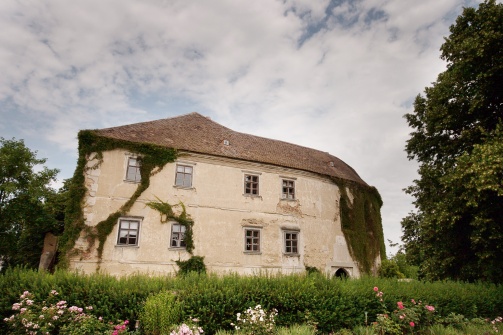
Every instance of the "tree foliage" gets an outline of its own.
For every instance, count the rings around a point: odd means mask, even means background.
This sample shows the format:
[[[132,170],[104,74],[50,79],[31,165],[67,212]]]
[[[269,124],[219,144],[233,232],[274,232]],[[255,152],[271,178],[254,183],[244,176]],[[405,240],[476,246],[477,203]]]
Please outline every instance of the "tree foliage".
[[[405,276],[400,270],[400,269],[396,261],[390,259],[386,259],[381,262],[380,268],[379,266],[378,273],[379,277],[384,278],[404,278]]]
[[[418,95],[414,104],[414,112],[405,116],[410,127],[414,129],[406,146],[408,157],[419,162],[419,178],[405,191],[415,197],[416,213],[412,213],[402,221],[403,239],[409,259],[421,265],[421,273],[430,279],[485,280],[499,282],[503,280],[503,210],[502,171],[503,61],[503,4],[498,4],[493,0],[487,0],[475,8],[466,8],[450,28],[450,35],[441,47],[441,58],[447,62],[447,70],[441,73],[431,87],[425,88],[425,96]]]
[[[37,158],[36,153],[27,148],[22,140],[7,140],[0,137],[0,259],[3,263],[3,267],[14,265],[22,265],[37,268],[40,257],[45,233],[51,231],[57,233],[61,227],[58,223],[57,215],[61,213],[59,198],[57,193],[50,187],[50,183],[55,180],[58,170],[43,167],[39,170],[38,166],[44,164],[46,160]]]

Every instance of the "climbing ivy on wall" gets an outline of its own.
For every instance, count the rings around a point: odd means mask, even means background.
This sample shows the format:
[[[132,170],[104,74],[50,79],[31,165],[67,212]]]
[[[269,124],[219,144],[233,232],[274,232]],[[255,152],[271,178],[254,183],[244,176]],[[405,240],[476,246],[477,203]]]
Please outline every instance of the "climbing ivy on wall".
[[[377,257],[385,258],[385,249],[383,231],[380,212],[383,202],[376,188],[363,185],[352,182],[334,178],[333,181],[338,185],[341,194],[340,203],[341,222],[342,230],[348,244],[350,254],[357,263],[360,271],[364,273],[370,274],[372,270]],[[348,189],[353,198],[351,202]]]
[[[68,256],[75,255],[74,245],[83,230],[86,234],[89,251],[98,240],[98,260],[101,261],[104,243],[120,217],[126,215],[139,197],[150,186],[150,177],[155,169],[161,170],[167,163],[174,162],[177,157],[177,150],[146,143],[137,143],[99,136],[95,131],[89,130],[79,131],[79,155],[76,169],[69,188],[70,200],[67,206],[65,221],[65,229],[63,235],[60,239],[60,257],[59,266],[63,268],[68,266]],[[349,252],[358,265],[361,272],[370,273],[374,265],[374,261],[378,256],[385,257],[384,240],[380,212],[382,200],[378,192],[375,188],[340,179],[333,178],[334,183],[338,185],[341,195],[340,206],[342,230],[348,243]],[[116,149],[122,149],[138,155],[140,163],[141,181],[132,196],[122,205],[120,209],[93,227],[86,226],[82,209],[82,205],[86,195],[85,174],[86,169],[98,168],[103,160],[103,152]],[[158,202],[149,202],[147,205],[165,215],[164,220],[175,220],[186,227],[186,249],[191,255],[194,247],[192,233],[193,222],[187,214],[184,206],[181,202],[182,213],[176,216],[171,205],[158,199]],[[97,163],[92,167],[86,167],[87,161],[97,159]],[[353,200],[349,197],[347,190],[352,194]]]
[[[68,256],[75,253],[74,245],[81,232],[85,231],[90,250],[98,239],[99,244],[97,248],[99,261],[101,260],[104,243],[111,232],[119,217],[126,215],[138,198],[150,186],[150,177],[156,168],[159,172],[168,162],[174,162],[177,156],[177,150],[147,143],[137,143],[116,139],[99,136],[94,130],[83,130],[78,133],[79,145],[79,155],[75,172],[69,189],[70,195],[65,218],[65,229],[60,241],[60,260],[59,267],[68,267]],[[141,181],[133,194],[128,200],[117,212],[110,214],[108,218],[100,222],[96,226],[92,227],[85,225],[82,204],[86,196],[85,175],[86,169],[94,169],[99,167],[103,160],[103,152],[116,149],[122,149],[138,155],[140,166]],[[86,167],[87,160],[97,159],[97,164],[92,167]]]
[[[191,255],[194,248],[193,237],[193,231],[192,229],[194,222],[186,212],[186,209],[183,203],[181,202],[177,205],[171,205],[168,203],[163,201],[156,197],[158,201],[153,201],[146,203],[147,206],[153,209],[158,211],[161,215],[161,222],[165,223],[169,221],[175,221],[182,225],[186,228],[184,238],[186,246],[185,247],[186,249]],[[174,214],[173,207],[178,205],[182,207],[182,212],[178,215]]]

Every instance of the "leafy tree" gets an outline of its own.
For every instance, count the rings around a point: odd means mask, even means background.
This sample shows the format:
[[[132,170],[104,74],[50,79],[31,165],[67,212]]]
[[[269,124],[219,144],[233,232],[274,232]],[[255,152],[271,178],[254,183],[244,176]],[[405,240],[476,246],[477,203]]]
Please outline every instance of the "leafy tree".
[[[414,279],[418,279],[418,266],[412,265],[407,259],[407,255],[403,252],[398,252],[394,257],[393,259],[397,264],[399,268],[400,272],[404,274],[406,278]]]
[[[394,255],[390,255],[387,259],[383,260],[378,270],[379,277],[388,278],[401,278],[418,279],[418,267],[410,263],[405,252],[404,247],[399,245],[399,243],[394,243],[388,239],[389,247],[399,247],[398,251]]]
[[[7,140],[0,137],[0,258],[3,267],[18,265],[23,265],[34,268],[38,267],[38,263],[41,255],[45,233],[51,231],[57,232],[61,227],[56,219],[57,193],[50,187],[50,183],[55,180],[58,170],[45,167],[38,168],[38,166],[45,163],[46,159],[37,159],[36,154],[27,148],[22,140]]]
[[[404,278],[405,276],[400,270],[400,269],[396,261],[392,259],[383,259],[380,266],[378,272],[379,277],[384,278]]]
[[[441,58],[447,62],[447,70],[440,74],[432,86],[425,89],[425,96],[418,95],[414,104],[414,112],[405,116],[410,127],[414,129],[406,146],[408,157],[419,162],[419,178],[405,191],[415,197],[416,213],[412,213],[402,220],[403,239],[408,259],[421,266],[421,273],[429,279],[484,280],[498,282],[503,281],[503,231],[502,152],[503,80],[503,4],[498,4],[493,0],[486,0],[477,8],[466,8],[450,28],[450,35],[441,47]]]

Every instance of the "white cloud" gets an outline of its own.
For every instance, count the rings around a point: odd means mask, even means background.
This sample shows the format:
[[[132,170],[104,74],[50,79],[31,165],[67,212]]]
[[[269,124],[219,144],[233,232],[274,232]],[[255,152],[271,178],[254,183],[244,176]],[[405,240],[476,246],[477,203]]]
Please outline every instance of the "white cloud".
[[[400,232],[399,220],[411,209],[410,200],[401,190],[415,178],[415,163],[407,161],[404,147],[409,131],[402,116],[412,111],[411,102],[446,66],[439,58],[439,48],[461,6],[478,2],[460,0],[408,2],[398,0],[320,1],[296,0],[260,2],[240,2],[225,0],[208,2],[180,1],[91,0],[81,1],[50,0],[41,2],[24,2],[5,0],[0,3],[0,65],[3,70],[0,86],[0,113],[13,122],[11,127],[0,126],[1,130],[12,136],[33,138],[36,143],[56,146],[55,155],[76,155],[76,131],[85,128],[97,128],[155,119],[196,111],[209,114],[214,120],[236,130],[279,139],[331,152],[352,165],[368,183],[377,186],[384,198],[383,218],[387,237],[397,242]]]

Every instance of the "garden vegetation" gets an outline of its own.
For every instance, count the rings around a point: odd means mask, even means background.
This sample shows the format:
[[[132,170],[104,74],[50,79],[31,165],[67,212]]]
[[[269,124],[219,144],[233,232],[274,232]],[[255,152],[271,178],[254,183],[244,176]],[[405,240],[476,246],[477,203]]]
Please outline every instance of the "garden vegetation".
[[[415,334],[428,334],[424,330],[436,326],[446,327],[476,319],[486,326],[491,327],[490,321],[498,320],[498,316],[503,315],[503,285],[480,283],[400,281],[396,279],[368,277],[344,280],[328,278],[322,274],[284,275],[266,275],[243,277],[235,275],[220,276],[192,273],[181,276],[159,277],[143,275],[134,275],[118,278],[102,274],[86,275],[57,270],[54,274],[16,268],[6,271],[0,278],[0,309],[2,320],[16,317],[21,307],[13,310],[13,305],[22,303],[21,295],[28,291],[32,306],[48,311],[57,307],[58,302],[64,301],[67,309],[82,309],[92,326],[101,327],[101,320],[111,327],[124,327],[124,331],[134,332],[137,319],[140,327],[136,332],[142,334],[169,334],[168,329],[175,330],[173,326],[186,326],[194,334],[200,327],[207,334],[239,331],[240,323],[237,316],[246,317],[248,311],[250,317],[263,311],[268,329],[273,319],[275,333],[284,327],[316,330],[319,334],[326,334],[361,329],[375,332],[367,334],[403,334],[413,330]],[[0,334],[17,334],[11,322],[4,321],[0,325]],[[58,292],[57,299],[50,300],[51,292]]]

